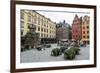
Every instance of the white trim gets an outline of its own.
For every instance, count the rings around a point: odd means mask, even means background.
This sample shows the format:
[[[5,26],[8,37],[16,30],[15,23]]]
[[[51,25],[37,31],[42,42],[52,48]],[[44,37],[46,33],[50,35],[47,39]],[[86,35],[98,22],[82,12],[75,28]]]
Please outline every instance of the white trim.
[[[94,13],[93,9],[89,9],[79,8],[69,8],[65,7],[67,8],[63,7],[56,7],[42,6],[27,5],[16,5],[16,66],[17,70],[19,68],[32,68],[47,67],[62,66],[69,66],[80,65],[93,64],[94,62],[94,38],[93,40],[94,36],[94,14],[92,13]],[[37,10],[41,9],[46,10],[57,10],[55,11],[59,10],[58,11],[60,10],[67,11],[65,10],[74,11],[85,12],[83,11],[88,12],[90,13],[90,59],[88,60],[74,61],[69,61],[65,62],[67,61],[53,62],[46,62],[32,63],[20,63],[20,9],[28,9],[32,10],[37,9]]]

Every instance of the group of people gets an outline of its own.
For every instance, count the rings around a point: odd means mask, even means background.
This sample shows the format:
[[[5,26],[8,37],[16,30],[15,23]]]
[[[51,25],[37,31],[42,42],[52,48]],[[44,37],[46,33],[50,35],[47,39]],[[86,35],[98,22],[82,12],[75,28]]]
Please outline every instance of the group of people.
[[[87,44],[82,41],[81,41],[77,40],[79,41],[73,40],[69,41],[71,40],[59,40],[57,44],[61,46],[69,46],[74,47],[78,47],[82,46],[80,47],[87,46],[85,45]]]

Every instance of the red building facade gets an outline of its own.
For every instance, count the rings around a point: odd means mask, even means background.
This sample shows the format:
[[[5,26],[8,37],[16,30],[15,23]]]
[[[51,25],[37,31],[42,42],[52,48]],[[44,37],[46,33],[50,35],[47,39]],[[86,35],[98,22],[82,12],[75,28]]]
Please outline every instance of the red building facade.
[[[72,39],[79,40],[83,39],[82,38],[82,17],[79,18],[76,14],[75,16],[72,24]]]

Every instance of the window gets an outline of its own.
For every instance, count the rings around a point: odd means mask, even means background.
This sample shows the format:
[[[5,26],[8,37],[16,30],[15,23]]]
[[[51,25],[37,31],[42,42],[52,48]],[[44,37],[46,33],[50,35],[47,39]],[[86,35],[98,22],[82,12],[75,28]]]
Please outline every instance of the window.
[[[41,37],[43,37],[43,34],[41,34]]]
[[[85,27],[82,28],[85,29]]]
[[[31,22],[31,15],[28,15],[28,21]]]
[[[41,28],[42,33],[43,32],[43,28]]]
[[[23,31],[21,31],[21,35],[23,35]]]
[[[47,32],[48,34],[48,30],[47,28]]]
[[[89,36],[86,37],[89,38]]]
[[[87,30],[89,27],[90,26],[87,26]]]
[[[24,10],[21,10],[21,19],[24,19]]]
[[[86,32],[89,33],[89,31]]]
[[[83,31],[83,34],[85,34],[85,31]]]
[[[44,29],[44,32],[46,32],[46,29]]]
[[[85,38],[85,36],[82,37]]]
[[[38,31],[40,31],[40,27],[38,27]]]

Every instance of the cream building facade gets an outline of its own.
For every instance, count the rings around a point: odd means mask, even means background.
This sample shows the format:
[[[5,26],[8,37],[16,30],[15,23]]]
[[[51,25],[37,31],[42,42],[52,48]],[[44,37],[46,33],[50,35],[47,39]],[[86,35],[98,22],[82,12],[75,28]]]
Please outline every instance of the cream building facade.
[[[31,24],[32,24],[36,26],[36,31],[35,32],[39,33],[39,37],[42,38],[56,38],[56,24],[48,18],[47,18],[44,16],[33,10],[23,10],[19,11],[21,12],[21,34],[22,36],[26,35],[26,34],[29,30],[28,26]]]
[[[89,44],[90,39],[90,35],[89,37],[90,33],[89,29],[90,23],[90,17],[88,16],[84,16],[82,22],[82,41],[85,43]]]

